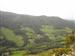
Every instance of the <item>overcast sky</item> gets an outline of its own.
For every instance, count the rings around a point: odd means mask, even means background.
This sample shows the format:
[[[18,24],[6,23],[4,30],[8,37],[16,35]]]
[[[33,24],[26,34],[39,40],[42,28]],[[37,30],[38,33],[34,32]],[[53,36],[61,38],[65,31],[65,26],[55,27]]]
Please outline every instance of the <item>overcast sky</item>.
[[[41,15],[52,16],[58,16],[65,19],[70,19],[68,20],[72,19],[75,20],[75,0],[0,0],[0,10],[3,11],[7,11],[21,14],[33,15],[37,16]]]

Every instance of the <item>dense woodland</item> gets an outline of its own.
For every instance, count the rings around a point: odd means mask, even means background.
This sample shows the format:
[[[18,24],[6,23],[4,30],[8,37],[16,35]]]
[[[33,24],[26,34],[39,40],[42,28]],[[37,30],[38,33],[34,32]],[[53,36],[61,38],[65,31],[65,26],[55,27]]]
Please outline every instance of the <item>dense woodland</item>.
[[[75,21],[66,20],[60,19],[62,18],[51,16],[53,17],[41,16],[36,16],[22,15],[8,12],[4,12],[0,11],[0,56],[67,56],[65,55],[75,56],[74,52],[75,54]]]

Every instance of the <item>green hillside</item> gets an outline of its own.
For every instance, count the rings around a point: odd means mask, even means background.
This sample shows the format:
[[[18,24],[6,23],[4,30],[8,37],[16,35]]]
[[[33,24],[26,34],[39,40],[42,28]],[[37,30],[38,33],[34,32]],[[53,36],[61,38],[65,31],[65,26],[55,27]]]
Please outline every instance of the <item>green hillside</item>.
[[[0,56],[5,56],[3,55],[8,56],[54,56],[52,55],[60,56],[64,54],[65,54],[65,55],[75,51],[74,49],[75,45],[75,23],[74,23],[75,21],[63,20],[62,18],[51,16],[53,17],[42,16],[38,16],[22,15],[8,12],[4,12],[0,11]]]

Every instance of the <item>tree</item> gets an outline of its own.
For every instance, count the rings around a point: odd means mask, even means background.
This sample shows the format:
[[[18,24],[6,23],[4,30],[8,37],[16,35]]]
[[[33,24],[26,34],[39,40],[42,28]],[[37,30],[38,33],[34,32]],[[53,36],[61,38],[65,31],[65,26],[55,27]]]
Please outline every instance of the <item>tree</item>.
[[[14,31],[8,28],[6,28],[2,27],[1,30],[2,34],[5,38],[6,40],[14,42],[18,47],[19,47],[23,46],[24,43],[23,38],[22,36],[18,35],[15,34]]]
[[[65,42],[66,46],[69,46],[75,43],[75,32],[73,31],[65,37]]]
[[[52,39],[54,36],[55,31],[56,32],[53,26],[46,25],[42,25],[42,28],[40,30],[50,39]]]
[[[25,31],[27,36],[28,36],[28,39],[29,43],[32,43],[32,45],[37,37],[37,34],[35,32],[32,28],[26,27],[26,29],[25,27],[23,31]]]
[[[28,27],[26,27],[21,30],[24,31],[27,36],[28,40],[28,42],[26,48],[27,49],[31,52],[33,51],[33,48],[35,48],[35,41],[37,37],[37,35],[33,29]]]

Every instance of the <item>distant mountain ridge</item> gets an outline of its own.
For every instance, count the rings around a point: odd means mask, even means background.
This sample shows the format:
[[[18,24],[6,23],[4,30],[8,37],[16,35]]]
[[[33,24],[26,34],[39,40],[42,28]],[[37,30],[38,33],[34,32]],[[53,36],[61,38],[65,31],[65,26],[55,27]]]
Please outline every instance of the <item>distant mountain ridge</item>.
[[[74,22],[69,20],[65,20],[59,17],[53,16],[50,17],[46,16],[42,15],[44,16],[37,16],[25,15],[19,14],[8,12],[6,12],[0,11],[0,26],[4,26],[14,28],[18,25],[29,26],[29,27],[38,28],[42,25],[47,24],[53,26],[55,26],[57,28],[62,28],[67,27],[75,29],[75,23],[74,25],[75,20]]]

